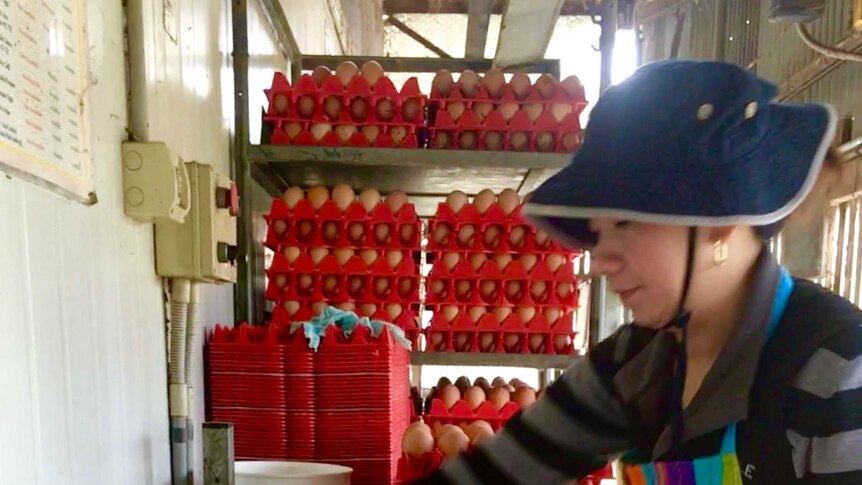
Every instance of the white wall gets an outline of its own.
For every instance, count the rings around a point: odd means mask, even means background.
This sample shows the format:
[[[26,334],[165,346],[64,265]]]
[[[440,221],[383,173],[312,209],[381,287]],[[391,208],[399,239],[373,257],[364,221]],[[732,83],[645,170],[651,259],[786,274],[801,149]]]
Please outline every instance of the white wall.
[[[0,484],[163,484],[169,481],[165,348],[161,284],[154,274],[152,228],[124,218],[121,201],[120,142],[125,138],[126,110],[121,2],[86,2],[92,77],[97,83],[90,88],[94,167],[99,204],[84,207],[29,184],[0,175],[0,305]]]

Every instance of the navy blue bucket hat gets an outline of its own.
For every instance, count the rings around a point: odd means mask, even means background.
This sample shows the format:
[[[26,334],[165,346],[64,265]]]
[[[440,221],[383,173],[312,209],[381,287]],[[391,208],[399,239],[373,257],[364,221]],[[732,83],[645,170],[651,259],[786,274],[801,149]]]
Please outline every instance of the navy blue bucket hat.
[[[811,189],[834,136],[837,118],[832,106],[816,104],[772,104],[778,88],[737,65],[703,61],[662,61],[643,66],[625,81],[608,89],[592,110],[584,142],[570,164],[537,188],[524,208],[530,221],[570,246],[590,246],[596,241],[588,226],[589,218],[606,217],[634,221],[692,226],[748,225],[758,227],[774,225],[786,217],[798,206]]]

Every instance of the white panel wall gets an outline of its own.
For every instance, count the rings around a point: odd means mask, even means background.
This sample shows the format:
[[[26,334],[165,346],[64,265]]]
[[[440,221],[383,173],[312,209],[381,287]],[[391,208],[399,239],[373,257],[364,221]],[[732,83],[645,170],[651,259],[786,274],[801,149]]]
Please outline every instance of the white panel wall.
[[[93,143],[98,204],[89,208],[66,200],[27,183],[0,174],[0,340],[0,484],[163,484],[169,482],[165,349],[161,286],[154,274],[152,229],[123,217],[120,190],[120,141],[125,138],[126,113],[121,2],[87,2],[90,60],[94,84],[90,89]]]

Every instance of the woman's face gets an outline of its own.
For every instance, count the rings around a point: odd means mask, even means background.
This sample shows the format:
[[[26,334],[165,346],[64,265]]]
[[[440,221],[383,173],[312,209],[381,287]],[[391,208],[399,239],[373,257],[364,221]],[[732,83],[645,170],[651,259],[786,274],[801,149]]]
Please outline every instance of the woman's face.
[[[620,295],[623,304],[632,310],[635,320],[639,325],[652,328],[660,328],[675,317],[682,291],[687,251],[687,227],[633,222],[602,218],[590,220],[590,227],[596,234],[598,242],[592,252],[591,266],[594,272],[607,277],[609,289]]]

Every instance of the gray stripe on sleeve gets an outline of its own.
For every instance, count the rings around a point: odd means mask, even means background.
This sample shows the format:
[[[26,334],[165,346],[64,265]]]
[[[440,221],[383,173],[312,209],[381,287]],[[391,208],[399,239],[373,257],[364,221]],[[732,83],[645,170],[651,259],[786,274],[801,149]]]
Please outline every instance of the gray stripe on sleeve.
[[[821,348],[814,352],[796,378],[795,387],[824,399],[829,398],[839,392],[858,388],[862,388],[862,355],[852,360],[847,360],[827,349]]]
[[[489,458],[497,465],[500,470],[504,470],[516,482],[522,484],[543,484],[564,483],[571,478],[562,475],[533,457],[531,453],[521,447],[508,430],[504,428],[495,438],[482,446]]]
[[[596,424],[576,420],[567,414],[557,403],[546,397],[540,400],[523,412],[522,418],[525,424],[550,441],[579,452],[608,456],[625,450],[629,444],[625,436],[598,429]],[[608,392],[602,384],[590,361],[585,357],[575,362],[561,377],[569,391],[577,396],[578,401],[597,415],[601,416],[607,421],[619,423],[621,427],[625,427],[626,418],[622,407]]]
[[[806,473],[821,474],[827,474],[842,473],[862,470],[862,428],[851,431],[839,433],[823,438],[806,438],[791,430],[787,430],[787,435],[793,449],[792,456],[797,478],[803,478]]]

